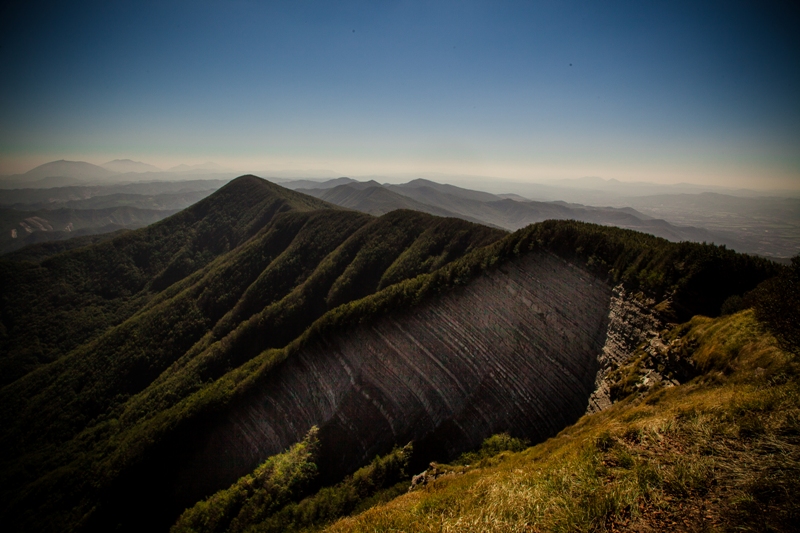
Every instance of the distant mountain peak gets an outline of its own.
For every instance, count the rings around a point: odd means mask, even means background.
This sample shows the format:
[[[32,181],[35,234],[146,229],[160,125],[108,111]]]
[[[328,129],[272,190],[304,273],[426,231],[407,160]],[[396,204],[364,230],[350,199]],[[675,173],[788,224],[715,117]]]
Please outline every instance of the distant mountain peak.
[[[30,170],[23,175],[30,179],[39,179],[53,177],[66,177],[90,180],[94,179],[107,178],[117,173],[115,172],[87,162],[79,161],[59,160],[43,164]]]
[[[321,209],[341,209],[336,205],[292,190],[251,174],[237,177],[201,202],[215,203],[222,202],[222,198],[232,198],[236,200],[230,205],[230,209],[236,209],[238,200],[251,202],[258,198],[262,200],[270,199],[285,202],[290,209],[303,211]],[[235,212],[231,211],[231,216],[235,216]]]

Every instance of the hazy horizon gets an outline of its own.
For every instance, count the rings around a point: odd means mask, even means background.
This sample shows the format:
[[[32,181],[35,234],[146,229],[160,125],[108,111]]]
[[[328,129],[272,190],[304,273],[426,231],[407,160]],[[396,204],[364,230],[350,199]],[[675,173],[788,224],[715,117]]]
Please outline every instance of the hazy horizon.
[[[153,170],[132,171],[116,170],[117,174],[148,176],[155,172],[157,181],[163,179],[165,174],[178,179],[182,176],[188,176],[194,179],[204,175],[211,177],[228,176],[232,177],[248,174],[253,174],[266,179],[324,181],[339,178],[348,178],[358,181],[374,181],[397,184],[417,179],[424,179],[466,187],[471,187],[496,193],[512,192],[501,189],[505,185],[540,185],[562,189],[591,189],[594,185],[611,186],[618,184],[622,186],[648,186],[656,187],[664,193],[671,188],[680,189],[696,189],[695,192],[714,191],[722,192],[749,191],[761,193],[789,194],[793,196],[800,193],[800,188],[789,188],[753,182],[750,187],[739,187],[735,185],[717,184],[706,184],[686,181],[664,182],[631,179],[629,180],[588,175],[584,176],[561,178],[521,179],[458,173],[428,172],[410,172],[362,174],[348,174],[329,169],[288,169],[284,168],[264,169],[241,167],[224,167],[213,161],[188,164],[182,163],[166,168],[157,167]],[[137,161],[126,158],[102,162],[63,160],[50,161],[11,175],[0,173],[1,177],[24,176],[26,172],[35,170],[49,163],[87,163],[104,168],[104,165],[121,161],[149,165],[147,161]],[[207,165],[220,168],[201,168]]]
[[[536,183],[593,176],[625,182],[680,183],[761,190],[800,190],[800,68],[800,38],[794,30],[800,17],[796,8],[729,3],[697,5],[693,3],[559,3],[413,2],[328,4],[315,2],[168,2],[154,4],[82,2],[59,5],[30,2],[3,8],[0,62],[6,77],[0,91],[0,174],[14,174],[60,159],[101,164],[118,158],[140,161],[162,168],[211,162],[240,171],[326,171],[343,176],[430,174],[474,176]]]

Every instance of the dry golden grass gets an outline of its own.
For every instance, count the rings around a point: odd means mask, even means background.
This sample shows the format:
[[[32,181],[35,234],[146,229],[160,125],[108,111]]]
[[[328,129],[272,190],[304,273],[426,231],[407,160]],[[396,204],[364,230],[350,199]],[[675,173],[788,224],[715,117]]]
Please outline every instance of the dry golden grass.
[[[702,374],[690,382],[674,388],[655,390],[644,397],[629,397],[602,413],[586,416],[551,440],[518,453],[506,452],[467,468],[441,466],[453,472],[416,491],[329,526],[328,532],[465,532],[716,531],[793,531],[800,516],[800,507],[793,496],[800,491],[800,391],[795,360],[762,330],[749,311],[718,319],[698,318],[671,333],[692,342],[695,363]]]

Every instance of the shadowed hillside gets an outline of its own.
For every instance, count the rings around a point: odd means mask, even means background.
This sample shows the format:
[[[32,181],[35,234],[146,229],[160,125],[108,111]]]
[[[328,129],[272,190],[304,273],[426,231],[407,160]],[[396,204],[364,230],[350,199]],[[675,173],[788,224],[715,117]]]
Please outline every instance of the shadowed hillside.
[[[307,196],[286,190],[254,177],[244,177],[222,189],[215,195],[157,224],[115,238],[102,244],[49,259],[36,266],[0,260],[0,289],[4,295],[0,309],[0,319],[4,333],[0,343],[3,354],[3,383],[14,380],[20,373],[57,358],[109,327],[117,324],[140,308],[157,293],[207,264],[214,258],[247,240],[279,213],[292,210],[330,209],[335,207]]]
[[[160,223],[93,246],[58,255],[39,264],[0,262],[6,272],[4,294],[4,358],[6,386],[2,390],[3,450],[17,458],[5,462],[4,486],[23,472],[31,481],[58,467],[76,489],[85,490],[86,471],[74,479],[67,474],[90,457],[96,457],[95,468],[106,469],[100,461],[116,450],[107,437],[86,440],[85,435],[115,432],[142,445],[140,425],[172,407],[270,347],[284,346],[327,310],[418,274],[430,272],[472,250],[500,239],[504,233],[455,219],[440,219],[421,213],[402,210],[378,219],[362,213],[333,209],[331,205],[253,177],[242,177],[192,207]],[[38,453],[55,445],[59,451],[43,463]]]
[[[243,472],[252,453],[265,449],[282,450],[281,439],[302,439],[303,427],[319,424],[320,447],[314,458],[323,484],[339,462],[360,454],[389,453],[391,443],[415,442],[411,460],[405,455],[406,474],[422,471],[430,460],[450,458],[497,430],[538,442],[575,420],[593,403],[588,399],[592,389],[617,391],[618,369],[637,357],[639,346],[651,344],[668,320],[690,316],[702,308],[710,310],[725,298],[724,292],[751,285],[745,279],[768,264],[713,247],[693,245],[673,246],[638,234],[572,223],[548,223],[520,232],[459,261],[427,279],[412,280],[342,311],[342,318],[324,320],[298,343],[288,346],[285,360],[237,402],[207,436],[198,456],[179,477],[182,490],[189,490],[198,472],[209,472],[204,481],[226,471]],[[209,531],[203,525],[207,520],[235,520],[222,531],[240,531],[257,524],[266,531],[282,531],[290,524],[324,523],[382,489],[398,494],[379,479],[371,489],[354,489],[355,478],[278,510],[250,516],[248,499],[232,502],[223,491],[188,511],[177,525],[178,531]],[[658,358],[640,371],[656,385],[688,378]],[[587,269],[581,270],[549,255],[544,249],[556,250]],[[416,304],[422,294],[434,294],[448,285],[454,288],[422,305]],[[364,311],[374,316],[386,314],[338,335],[347,324],[361,323]],[[597,358],[605,366],[609,360],[617,373],[597,373]],[[631,290],[664,299],[657,305]],[[707,290],[705,301],[698,300],[698,285]],[[715,282],[705,277],[714,272],[726,279]],[[613,291],[601,280],[622,282]],[[601,338],[592,337],[592,322],[598,327]],[[485,272],[463,288],[464,281],[481,272]],[[398,312],[413,305],[414,313]],[[227,519],[218,505],[226,506]],[[612,269],[607,262],[616,256]]]

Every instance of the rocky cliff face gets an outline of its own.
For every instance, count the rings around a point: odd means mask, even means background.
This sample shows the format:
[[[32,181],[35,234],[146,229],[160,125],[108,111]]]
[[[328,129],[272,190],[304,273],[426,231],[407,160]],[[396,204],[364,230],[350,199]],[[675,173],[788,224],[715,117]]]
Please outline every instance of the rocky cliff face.
[[[268,457],[299,441],[312,425],[319,425],[323,454],[320,464],[324,475],[335,476],[351,470],[375,454],[387,452],[393,445],[415,441],[415,456],[424,461],[477,447],[485,437],[503,430],[538,442],[552,435],[584,414],[599,370],[598,356],[606,343],[612,288],[585,272],[548,253],[539,252],[512,261],[467,285],[405,314],[388,316],[312,344],[288,359],[256,393],[234,405],[200,443],[177,481],[178,498],[196,499],[233,482]]]
[[[620,285],[613,289],[608,311],[608,330],[604,344],[598,358],[600,368],[596,377],[595,390],[590,397],[587,412],[597,412],[612,405],[610,375],[615,370],[628,363],[637,348],[644,343],[659,341],[660,332],[666,325],[665,321],[654,308],[655,302],[641,297],[633,297]]]

